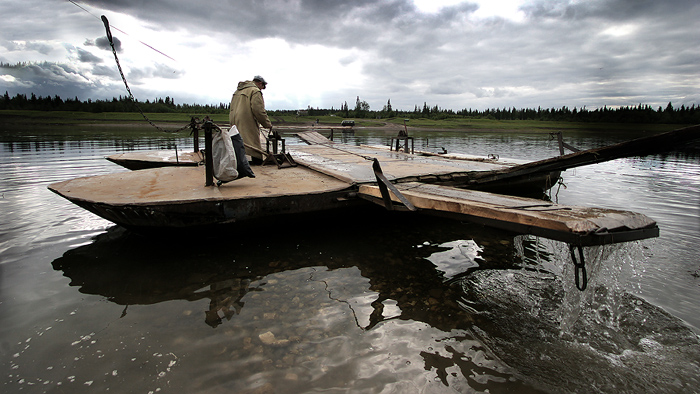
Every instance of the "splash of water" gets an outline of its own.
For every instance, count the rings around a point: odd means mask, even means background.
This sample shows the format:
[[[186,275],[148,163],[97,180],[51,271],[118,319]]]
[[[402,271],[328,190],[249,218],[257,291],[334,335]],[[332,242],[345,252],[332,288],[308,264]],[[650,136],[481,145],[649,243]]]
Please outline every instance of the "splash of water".
[[[570,334],[573,327],[583,316],[594,319],[596,323],[612,329],[619,329],[620,309],[623,295],[627,293],[640,294],[640,280],[645,271],[647,256],[645,256],[646,244],[650,240],[617,244],[587,247],[583,248],[583,254],[589,286],[583,291],[578,290],[575,283],[576,270],[567,244],[561,242],[529,236],[518,236],[515,241],[516,249],[522,260],[524,266],[534,266],[543,271],[552,273],[561,279],[564,292],[557,318],[560,323],[561,336]]]

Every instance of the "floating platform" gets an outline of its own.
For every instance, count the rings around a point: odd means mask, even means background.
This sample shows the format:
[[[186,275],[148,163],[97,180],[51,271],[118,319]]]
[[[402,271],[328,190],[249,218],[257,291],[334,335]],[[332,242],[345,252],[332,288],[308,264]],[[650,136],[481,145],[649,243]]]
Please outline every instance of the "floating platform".
[[[443,215],[528,234],[532,234],[580,245],[622,242],[658,236],[658,228],[653,220],[639,213],[595,208],[562,206],[537,199],[508,196],[453,187],[452,184],[464,184],[475,173],[500,169],[501,164],[423,157],[396,152],[324,142],[306,146],[294,146],[290,151],[299,166],[280,169],[275,165],[253,166],[256,178],[243,178],[218,186],[205,186],[205,167],[164,167],[74,179],[52,184],[49,189],[97,215],[124,227],[141,230],[176,229],[240,224],[245,221],[353,207],[367,206],[376,203],[386,206],[387,200],[380,190],[382,177],[395,191],[389,197],[402,205],[387,207],[398,211],[408,202],[419,212]],[[381,177],[376,173],[381,162]]]

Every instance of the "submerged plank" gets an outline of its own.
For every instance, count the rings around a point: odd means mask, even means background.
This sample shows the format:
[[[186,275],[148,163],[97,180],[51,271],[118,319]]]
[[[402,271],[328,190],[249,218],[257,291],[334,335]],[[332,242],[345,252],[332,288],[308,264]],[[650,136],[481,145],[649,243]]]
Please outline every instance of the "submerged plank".
[[[333,143],[333,142],[321,134],[315,131],[308,131],[304,132],[295,133],[300,139],[308,144],[312,145],[317,144],[322,144]]]
[[[621,242],[658,236],[658,228],[653,220],[642,214],[626,211],[561,205],[536,199],[508,196],[436,185],[416,183],[396,184],[400,192],[415,206],[420,209],[483,223],[500,228],[542,236],[575,244],[586,245]],[[362,185],[359,190],[359,195],[379,203],[382,197],[378,186]],[[392,200],[398,202],[398,198],[392,195]]]

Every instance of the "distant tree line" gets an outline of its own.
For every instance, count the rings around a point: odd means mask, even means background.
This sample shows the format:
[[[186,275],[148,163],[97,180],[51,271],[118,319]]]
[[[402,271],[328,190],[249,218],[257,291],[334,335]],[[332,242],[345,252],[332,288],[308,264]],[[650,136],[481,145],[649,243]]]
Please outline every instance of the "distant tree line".
[[[453,118],[464,118],[506,120],[526,120],[617,123],[651,123],[700,124],[700,105],[682,106],[676,108],[669,102],[665,108],[661,106],[655,109],[648,105],[629,106],[613,108],[606,107],[590,110],[585,107],[571,109],[565,106],[560,108],[499,108],[482,110],[462,109],[457,111],[431,106],[425,103],[421,106],[416,105],[412,111],[397,110],[392,107],[390,100],[379,110],[371,110],[369,104],[358,96],[352,110],[346,101],[338,108],[323,109],[310,107],[304,110],[268,110],[272,116],[293,115],[305,115],[313,117],[332,115],[345,118],[368,119],[386,119],[390,118],[411,119],[423,118],[438,120]],[[0,98],[0,110],[76,111],[97,113],[106,112],[136,112],[138,108],[147,113],[165,113],[210,114],[229,113],[229,103],[221,103],[217,105],[177,104],[170,97],[134,102],[129,98],[120,96],[111,100],[92,100],[82,101],[77,98],[62,99],[58,96],[48,97],[20,94],[10,97],[7,91]]]
[[[219,105],[175,104],[174,100],[169,97],[151,100],[133,102],[129,97],[114,98],[110,100],[93,100],[81,101],[77,97],[64,99],[56,95],[52,97],[37,96],[33,93],[28,97],[24,94],[18,94],[11,98],[6,90],[4,95],[0,97],[0,109],[13,110],[63,111],[72,111],[97,113],[108,112],[138,112],[137,105],[143,112],[154,113],[200,113],[211,114],[228,112],[229,104],[220,103]]]

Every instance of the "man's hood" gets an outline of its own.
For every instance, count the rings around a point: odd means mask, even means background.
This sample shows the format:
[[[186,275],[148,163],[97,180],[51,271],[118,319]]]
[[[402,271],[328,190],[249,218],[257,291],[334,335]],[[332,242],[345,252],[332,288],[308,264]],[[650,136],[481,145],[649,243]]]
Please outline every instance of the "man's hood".
[[[242,90],[248,88],[253,87],[257,88],[253,81],[242,81],[238,83],[237,91],[238,90]]]

